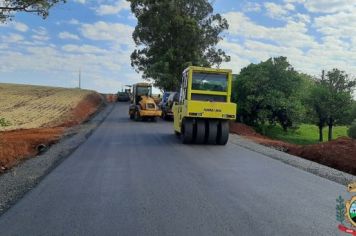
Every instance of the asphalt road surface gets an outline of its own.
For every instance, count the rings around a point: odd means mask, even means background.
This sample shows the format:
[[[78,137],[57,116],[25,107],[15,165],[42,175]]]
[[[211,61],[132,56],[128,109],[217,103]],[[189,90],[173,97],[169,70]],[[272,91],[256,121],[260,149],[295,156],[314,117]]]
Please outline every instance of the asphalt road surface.
[[[0,218],[0,235],[185,235],[338,235],[335,215],[336,198],[345,191],[345,187],[274,160],[270,158],[230,143],[226,146],[202,146],[181,144],[174,134],[171,122],[160,121],[156,123],[130,121],[128,117],[128,104],[117,104],[113,111],[92,136],[67,159],[44,179],[41,183]]]

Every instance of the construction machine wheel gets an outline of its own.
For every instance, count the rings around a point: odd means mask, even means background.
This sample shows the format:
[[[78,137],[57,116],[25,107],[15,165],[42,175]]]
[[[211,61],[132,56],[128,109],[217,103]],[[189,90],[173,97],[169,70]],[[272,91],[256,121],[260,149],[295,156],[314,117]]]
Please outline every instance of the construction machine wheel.
[[[135,114],[131,112],[130,115],[130,119],[133,120],[135,119]]]
[[[194,124],[192,119],[184,119],[182,123],[182,131],[181,136],[183,144],[189,144],[193,142]]]
[[[194,128],[194,142],[197,144],[203,144],[205,141],[206,130],[205,121],[200,119],[196,119],[195,125]]]
[[[162,113],[161,117],[163,120],[167,120],[167,117],[164,111],[162,111]]]
[[[217,137],[216,141],[218,145],[226,145],[228,141],[229,135],[229,125],[228,121],[223,120],[225,121],[219,121],[217,128],[218,126],[217,133]]]
[[[218,129],[219,122],[215,120],[206,120],[206,143],[211,145],[215,145],[217,141]]]
[[[134,114],[134,120],[137,121],[141,121],[142,120],[140,114],[138,110],[136,110]]]

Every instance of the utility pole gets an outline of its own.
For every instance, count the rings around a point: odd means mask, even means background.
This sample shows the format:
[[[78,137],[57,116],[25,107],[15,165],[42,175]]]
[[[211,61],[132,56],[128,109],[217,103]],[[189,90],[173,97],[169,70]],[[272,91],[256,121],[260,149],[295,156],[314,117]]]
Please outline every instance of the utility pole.
[[[78,77],[79,81],[78,80],[79,83],[79,89],[81,89],[81,69],[79,69],[79,79]]]

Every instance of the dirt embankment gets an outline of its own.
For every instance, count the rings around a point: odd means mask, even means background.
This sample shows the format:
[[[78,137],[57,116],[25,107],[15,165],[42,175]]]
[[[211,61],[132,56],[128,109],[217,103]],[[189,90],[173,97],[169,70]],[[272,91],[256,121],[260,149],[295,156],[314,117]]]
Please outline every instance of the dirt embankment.
[[[99,94],[92,92],[83,97],[76,106],[63,113],[60,117],[45,124],[38,128],[22,129],[0,132],[0,173],[16,165],[23,160],[37,155],[51,145],[59,141],[67,128],[81,123],[87,120],[91,115],[95,113],[102,103],[102,98]]]
[[[341,138],[328,142],[317,144],[304,146],[292,144],[277,140],[274,140],[258,133],[252,128],[246,125],[239,123],[230,123],[230,131],[245,137],[254,141],[260,144],[280,150],[296,156],[297,156],[322,164],[354,175],[356,175],[356,141],[346,137]]]

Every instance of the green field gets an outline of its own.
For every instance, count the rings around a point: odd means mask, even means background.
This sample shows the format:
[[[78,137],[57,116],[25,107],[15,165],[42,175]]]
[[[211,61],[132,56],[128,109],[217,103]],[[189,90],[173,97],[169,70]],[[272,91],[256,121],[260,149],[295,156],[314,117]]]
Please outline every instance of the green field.
[[[301,124],[298,129],[294,130],[289,130],[286,132],[279,126],[265,126],[265,135],[274,139],[285,141],[290,143],[302,145],[313,144],[318,143],[319,138],[319,134],[318,127],[314,125]],[[335,139],[340,137],[347,136],[347,126],[334,126],[333,129],[333,138]],[[324,135],[324,141],[327,141],[328,137],[328,129],[326,126],[323,131]]]

